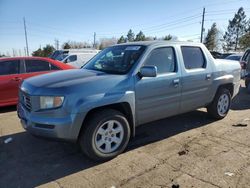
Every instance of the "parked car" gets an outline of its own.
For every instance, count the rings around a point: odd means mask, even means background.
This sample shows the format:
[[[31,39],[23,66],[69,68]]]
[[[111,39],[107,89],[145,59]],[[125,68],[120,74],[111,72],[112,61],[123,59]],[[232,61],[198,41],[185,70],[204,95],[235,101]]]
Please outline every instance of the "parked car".
[[[84,48],[85,49],[71,49],[57,50],[53,52],[50,56],[50,58],[57,60],[75,67],[78,68],[80,68],[88,61],[99,52],[100,52],[100,50]]]
[[[229,60],[236,61],[242,66],[242,65],[241,61],[240,61],[243,55],[243,53],[234,53],[236,54],[232,54],[224,58],[225,59]],[[245,74],[245,70],[243,66],[242,68],[241,73],[241,78],[244,78],[246,73]]]
[[[18,108],[18,115],[24,128],[32,134],[47,137],[62,139],[78,143],[85,155],[95,160],[107,160],[116,156],[125,150],[131,136],[135,136],[135,126],[194,110],[201,107],[206,107],[210,115],[218,120],[225,117],[230,109],[231,99],[237,95],[240,85],[240,66],[238,62],[223,60],[215,60],[203,44],[195,43],[152,41],[150,42],[138,42],[116,45],[105,49],[88,62],[82,69],[71,70],[44,75],[25,80],[20,89],[20,98]]]
[[[1,87],[0,94],[0,107],[6,106],[13,105],[17,104],[18,98],[18,90],[19,86],[24,79],[37,75],[43,74],[52,71],[70,69],[74,68],[72,66],[66,65],[58,61],[53,60],[48,58],[34,57],[14,57],[12,58],[0,58],[0,89]]]
[[[215,51],[210,51],[211,55],[216,59],[221,58],[222,55],[223,54]]]
[[[250,48],[246,50],[241,59],[240,62],[242,68],[245,72],[245,86],[248,88],[250,81]],[[249,90],[250,92],[250,87]]]
[[[237,54],[232,54],[224,58],[224,59],[231,60],[239,61],[239,63],[243,55],[243,53],[235,53]]]
[[[237,52],[228,52],[226,53],[222,53],[220,57],[218,58],[220,59],[224,59],[229,56],[236,53]]]
[[[96,55],[96,53],[73,53],[75,54],[71,54],[65,57],[62,61],[63,63],[68,64],[75,67],[76,68],[80,68],[89,61],[92,57]]]

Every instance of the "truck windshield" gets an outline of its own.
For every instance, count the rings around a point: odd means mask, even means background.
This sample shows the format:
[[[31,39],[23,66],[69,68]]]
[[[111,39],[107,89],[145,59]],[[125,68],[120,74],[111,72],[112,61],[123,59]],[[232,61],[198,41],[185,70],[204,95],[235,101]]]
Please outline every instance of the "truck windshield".
[[[66,57],[67,57],[68,53],[68,51],[62,50],[56,50],[48,57],[52,59],[61,61],[62,60]]]
[[[68,55],[69,54],[62,54],[58,55],[55,59],[56,60],[61,61],[65,59]]]
[[[120,46],[115,46],[109,47],[100,52],[83,67],[84,69],[101,71],[104,72],[114,74],[126,74],[131,68],[138,60],[144,51],[146,47],[141,45],[122,45]]]

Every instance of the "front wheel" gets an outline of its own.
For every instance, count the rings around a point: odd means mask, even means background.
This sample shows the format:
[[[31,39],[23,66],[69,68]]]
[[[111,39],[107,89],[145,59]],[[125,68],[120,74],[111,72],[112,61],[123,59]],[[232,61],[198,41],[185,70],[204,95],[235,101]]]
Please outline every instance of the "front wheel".
[[[211,104],[207,107],[207,110],[210,116],[217,119],[222,119],[227,115],[231,105],[231,95],[229,90],[225,88],[220,88],[222,89],[219,89],[214,99]]]
[[[111,159],[115,157],[124,151],[129,141],[130,135],[130,129],[129,124],[126,118],[123,114],[118,111],[110,109],[105,109],[107,110],[100,111],[92,115],[86,123],[85,128],[82,132],[79,139],[79,143],[82,150],[85,155],[91,159],[98,161],[105,161]]]

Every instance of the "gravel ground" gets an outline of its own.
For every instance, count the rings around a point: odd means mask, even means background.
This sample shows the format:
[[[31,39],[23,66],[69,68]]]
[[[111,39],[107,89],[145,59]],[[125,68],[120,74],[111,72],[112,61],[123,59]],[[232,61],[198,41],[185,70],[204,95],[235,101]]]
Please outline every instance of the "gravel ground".
[[[225,119],[218,121],[214,121],[208,117],[205,109],[200,109],[193,112],[158,121],[138,127],[136,136],[130,143],[127,151],[116,158],[105,163],[96,163],[89,160],[82,155],[77,146],[67,143],[49,141],[44,139],[36,138],[24,131],[20,124],[14,107],[4,108],[0,109],[0,187],[34,187],[38,186],[45,187],[174,187],[210,187],[228,187],[232,188],[237,187],[241,188],[246,187],[250,187],[250,95],[246,94],[246,89],[242,87],[239,94],[234,100],[230,113]],[[8,138],[12,138],[12,141],[6,144],[3,142]]]

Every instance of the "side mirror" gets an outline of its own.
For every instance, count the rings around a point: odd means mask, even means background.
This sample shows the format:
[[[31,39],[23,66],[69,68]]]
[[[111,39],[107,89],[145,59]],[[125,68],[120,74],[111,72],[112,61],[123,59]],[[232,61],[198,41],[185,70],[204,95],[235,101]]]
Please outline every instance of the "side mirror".
[[[143,66],[142,68],[141,66],[140,72],[140,76],[143,77],[156,77],[157,75],[157,67],[155,66]]]
[[[68,62],[68,58],[67,58],[63,61],[66,65]]]
[[[65,61],[66,65],[67,63],[71,63],[72,62],[71,57],[70,55]]]

